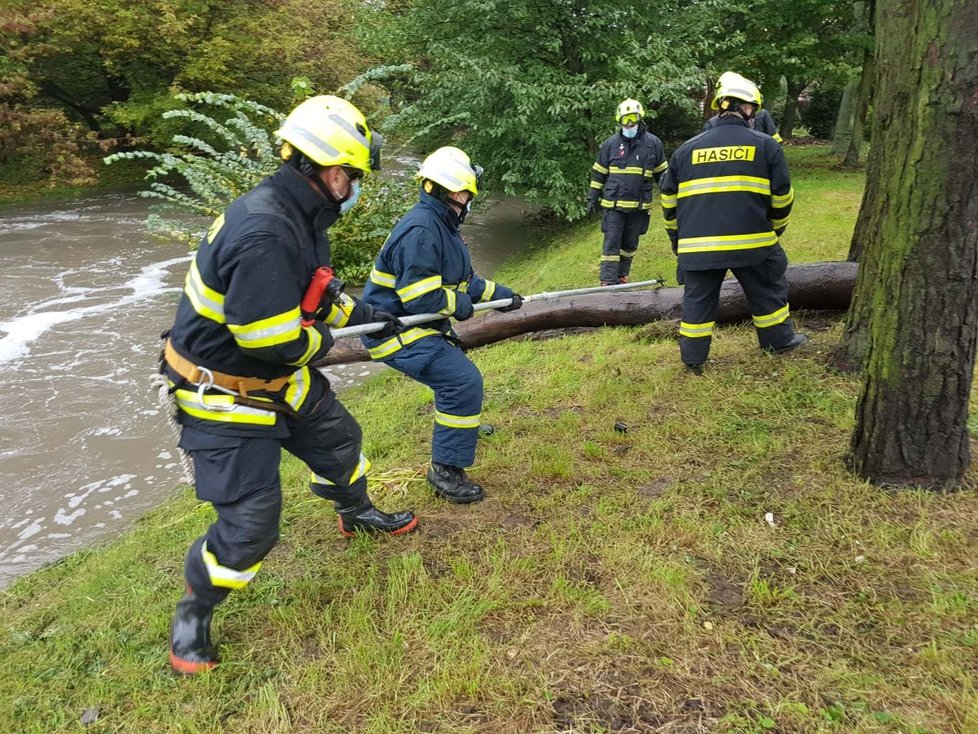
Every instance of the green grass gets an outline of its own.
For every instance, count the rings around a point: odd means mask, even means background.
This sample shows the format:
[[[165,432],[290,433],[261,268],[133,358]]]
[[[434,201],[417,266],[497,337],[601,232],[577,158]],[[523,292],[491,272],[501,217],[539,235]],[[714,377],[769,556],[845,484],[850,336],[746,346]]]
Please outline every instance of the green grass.
[[[656,732],[978,733],[978,568],[978,497],[973,493],[885,492],[852,478],[842,466],[859,382],[824,369],[825,354],[838,337],[838,327],[802,319],[816,346],[785,359],[761,354],[749,326],[725,326],[716,338],[712,368],[701,378],[680,371],[675,339],[660,326],[608,329],[547,341],[512,340],[471,353],[486,377],[486,417],[500,432],[481,443],[474,475],[488,490],[483,504],[460,508],[434,500],[422,479],[432,421],[430,391],[397,374],[383,374],[343,397],[364,428],[367,452],[375,465],[371,494],[382,508],[413,507],[421,517],[420,531],[403,539],[340,539],[334,512],[305,489],[306,470],[294,460],[283,463],[285,502],[282,539],[252,584],[219,608],[214,622],[224,661],[213,673],[187,680],[168,672],[166,630],[181,584],[181,555],[213,517],[187,490],[107,547],[78,554],[21,580],[0,597],[0,731],[21,732],[463,732]],[[531,292],[535,264],[513,283]],[[96,708],[98,720],[82,728],[80,717]]]

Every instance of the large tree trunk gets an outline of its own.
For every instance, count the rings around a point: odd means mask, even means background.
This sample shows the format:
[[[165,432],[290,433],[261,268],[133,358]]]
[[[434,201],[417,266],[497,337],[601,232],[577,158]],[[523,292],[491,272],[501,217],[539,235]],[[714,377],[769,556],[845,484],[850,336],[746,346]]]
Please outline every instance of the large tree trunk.
[[[851,128],[849,144],[843,162],[845,167],[856,168],[859,164],[861,147],[863,142],[865,121],[876,73],[876,66],[874,49],[871,44],[863,50],[862,67]],[[861,26],[871,37],[874,33],[875,21],[875,0],[857,3],[857,13],[863,13]]]
[[[849,319],[851,348],[854,333],[863,333],[868,350],[865,363],[866,381],[858,402],[850,455],[851,465],[859,475],[879,484],[941,486],[957,484],[969,466],[969,438],[966,425],[978,334],[978,24],[978,12],[973,0],[890,0],[877,8],[877,62],[879,71],[874,103],[875,115],[868,178],[877,181],[872,196],[866,195],[855,236],[864,242],[858,280]]]
[[[463,344],[470,348],[493,343],[525,333],[560,328],[645,324],[660,319],[679,318],[683,291],[680,287],[651,290],[602,293],[525,304],[519,311],[506,314],[494,313],[455,324],[456,331]],[[845,310],[855,283],[857,264],[844,262],[827,262],[790,266],[787,272],[790,288],[791,309],[824,310]],[[723,283],[717,321],[721,323],[750,319],[750,314],[740,286],[732,279]],[[358,339],[339,339],[322,364],[333,364],[366,361],[370,358]]]
[[[783,140],[788,140],[792,137],[798,105],[798,97],[807,85],[807,81],[794,79],[788,79],[787,86],[787,97],[779,133]]]
[[[844,89],[833,132],[833,142],[831,150],[833,155],[843,156],[848,149],[852,131],[852,120],[855,109],[855,104],[859,83],[858,79],[849,81]]]

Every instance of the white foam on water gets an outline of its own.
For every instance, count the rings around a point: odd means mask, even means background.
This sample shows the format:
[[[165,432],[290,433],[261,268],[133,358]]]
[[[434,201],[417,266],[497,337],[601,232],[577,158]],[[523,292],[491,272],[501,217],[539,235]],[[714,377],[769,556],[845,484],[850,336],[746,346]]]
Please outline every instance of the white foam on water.
[[[54,520],[59,525],[72,525],[76,519],[85,515],[87,511],[83,508],[80,508],[69,514],[65,512],[64,508],[59,508],[55,515]]]
[[[122,296],[106,302],[64,310],[43,310],[53,305],[62,304],[67,300],[63,296],[36,304],[28,313],[0,323],[0,332],[4,335],[0,340],[0,365],[25,357],[30,354],[30,345],[55,326],[108,312],[121,312],[128,306],[176,289],[165,285],[164,276],[168,267],[189,261],[189,255],[148,265],[132,278],[116,290],[130,291]]]

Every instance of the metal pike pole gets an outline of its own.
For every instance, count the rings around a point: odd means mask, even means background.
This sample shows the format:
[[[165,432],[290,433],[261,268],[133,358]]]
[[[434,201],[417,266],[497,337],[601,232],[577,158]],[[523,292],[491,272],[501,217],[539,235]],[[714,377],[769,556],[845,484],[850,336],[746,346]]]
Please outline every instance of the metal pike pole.
[[[614,291],[634,289],[664,284],[664,280],[660,278],[645,281],[607,286],[592,287],[553,292],[543,292],[531,295],[523,298],[523,303],[552,300],[565,297],[595,293],[604,293]],[[365,335],[386,327],[386,322],[374,322],[355,326],[335,329],[331,329],[331,335],[335,339]],[[445,314],[427,313],[406,316],[399,319],[404,326],[408,327],[427,322],[447,318]],[[506,298],[483,303],[475,304],[473,310],[477,312],[504,307],[511,304],[512,298]]]

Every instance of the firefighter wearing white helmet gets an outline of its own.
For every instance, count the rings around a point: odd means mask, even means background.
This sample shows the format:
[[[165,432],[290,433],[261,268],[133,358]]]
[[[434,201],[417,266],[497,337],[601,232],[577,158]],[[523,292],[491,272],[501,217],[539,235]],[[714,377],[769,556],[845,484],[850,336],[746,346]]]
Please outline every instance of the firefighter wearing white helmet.
[[[759,95],[756,85],[738,75],[725,76],[714,97],[720,114],[716,126],[683,143],[673,154],[661,186],[661,199],[665,226],[685,279],[680,328],[680,352],[683,363],[691,370],[698,373],[708,358],[717,314],[721,284],[729,268],[745,292],[761,349],[772,352],[786,352],[808,341],[805,335],[794,332],[790,317],[786,271],[788,261],[779,241],[789,221],[794,195],[783,150],[771,137],[750,128],[748,123],[756,111]]]
[[[753,117],[749,121],[750,126],[754,129],[769,135],[781,144],[782,139],[778,132],[776,124],[772,116],[763,106],[763,96],[758,87],[735,72],[724,72],[718,80],[713,98],[711,102],[711,109],[718,110],[718,99],[716,93],[723,87],[739,83],[738,80],[742,80],[753,87],[756,92],[755,100],[757,107]],[[707,120],[703,128],[704,132],[716,125],[719,118],[719,113]]]
[[[311,491],[335,504],[339,533],[349,537],[359,530],[399,534],[411,531],[418,523],[412,512],[383,513],[373,506],[366,492],[370,463],[361,452],[361,428],[332,392],[327,379],[309,365],[325,357],[332,344],[329,328],[385,320],[392,335],[399,325],[394,317],[342,293],[342,284],[331,277],[328,229],[357,199],[360,177],[379,166],[380,136],[370,130],[361,112],[344,99],[321,95],[305,101],[289,114],[281,128],[283,166],[251,191],[238,198],[213,223],[192,260],[161,367],[177,403],[182,432],[179,446],[193,457],[197,497],[214,505],[218,518],[190,548],[183,565],[187,592],[179,602],[171,629],[170,660],[175,670],[189,675],[214,667],[218,659],[209,634],[212,611],[232,591],[246,587],[277,540],[282,498],[278,469],[282,447],[305,462],[312,470]]]
[[[589,191],[587,199],[587,213],[590,217],[599,210],[603,211],[602,229],[604,236],[599,275],[602,286],[627,282],[634,256],[638,248],[639,239],[648,229],[654,182],[658,183],[667,166],[661,139],[649,132],[644,121],[645,112],[640,102],[629,97],[618,105],[615,118],[620,130],[602,143],[596,161],[592,166]]]
[[[373,335],[361,338],[372,359],[383,362],[433,389],[435,402],[432,454],[427,479],[436,495],[454,504],[467,504],[483,500],[483,488],[470,479],[465,470],[474,463],[477,440],[482,426],[483,377],[459,347],[449,319],[464,320],[472,316],[474,303],[511,298],[511,304],[496,310],[511,311],[520,308],[523,299],[507,287],[475,274],[468,249],[459,231],[479,190],[481,171],[462,150],[448,146],[434,151],[423,162],[417,175],[422,183],[418,203],[396,224],[378,256],[363,295],[365,302],[398,316],[437,312],[446,318],[402,331],[394,337]]]

